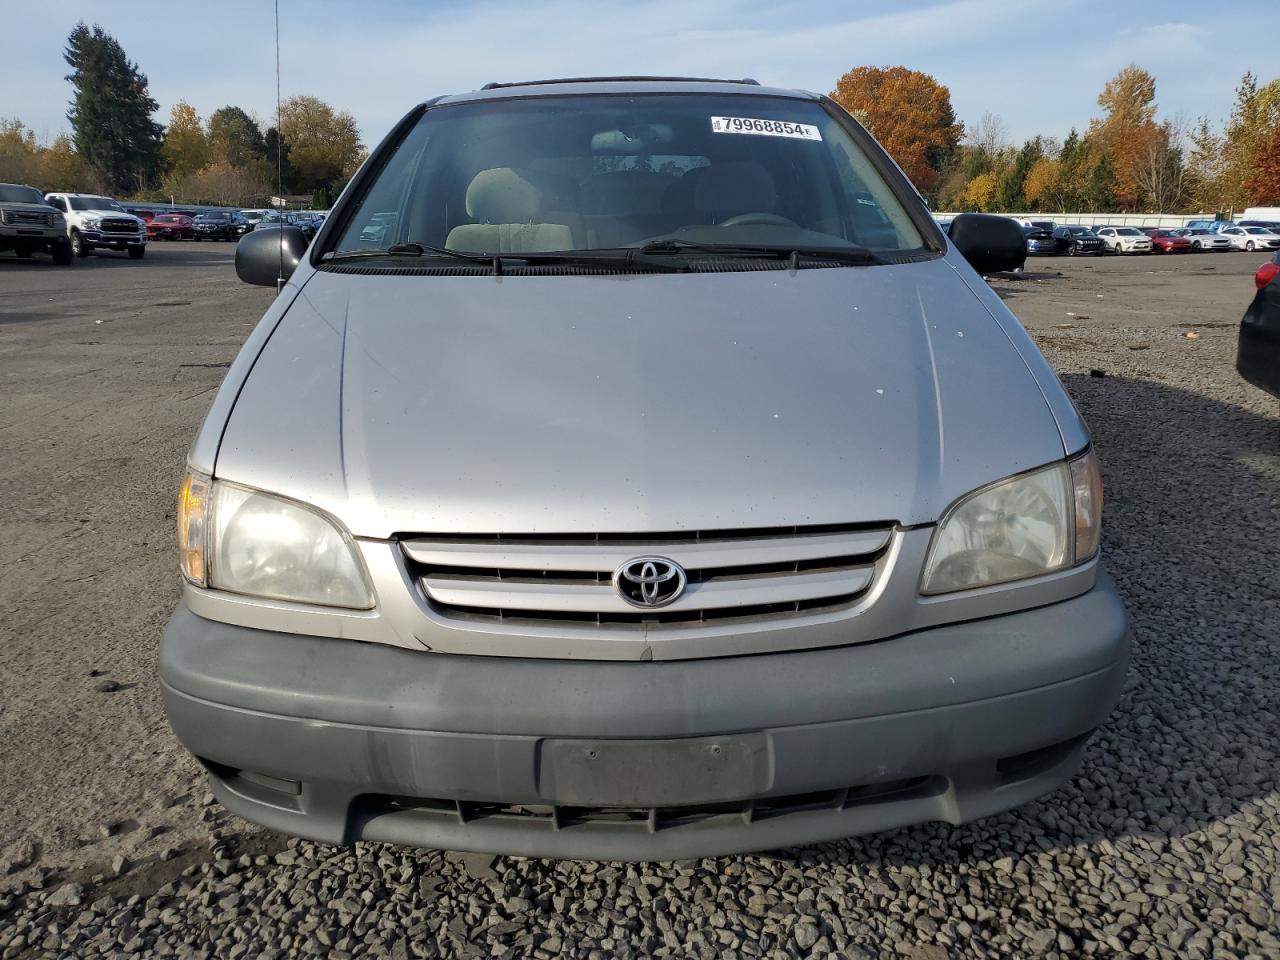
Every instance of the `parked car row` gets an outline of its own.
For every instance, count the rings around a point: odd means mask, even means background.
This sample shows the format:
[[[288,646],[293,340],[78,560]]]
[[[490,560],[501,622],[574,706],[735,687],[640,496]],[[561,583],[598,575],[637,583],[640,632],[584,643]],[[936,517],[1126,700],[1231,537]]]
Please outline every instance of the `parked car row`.
[[[188,210],[151,211],[127,208],[108,196],[76,193],[47,193],[28,185],[0,183],[0,251],[11,250],[22,259],[37,253],[49,254],[57,265],[70,265],[76,257],[85,257],[96,251],[109,250],[126,253],[132,259],[143,259],[149,240],[213,240],[236,241],[260,226],[268,227],[286,225],[299,227],[309,243],[324,221],[324,214],[247,210],[196,213]]]
[[[1244,222],[1193,220],[1186,227],[1175,229],[1106,225],[1056,225],[1050,221],[1018,220],[1023,229],[1028,255],[1075,255],[1174,253],[1280,250],[1280,223],[1249,221]]]

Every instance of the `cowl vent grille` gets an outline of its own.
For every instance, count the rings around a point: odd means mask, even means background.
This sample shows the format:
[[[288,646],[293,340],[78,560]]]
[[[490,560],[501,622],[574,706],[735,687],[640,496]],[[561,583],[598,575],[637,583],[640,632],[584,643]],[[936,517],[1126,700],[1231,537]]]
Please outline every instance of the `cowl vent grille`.
[[[324,272],[368,276],[493,276],[492,265],[480,263],[473,266],[465,264],[375,264],[350,263],[323,263],[317,268]],[[633,268],[579,264],[519,264],[504,258],[502,276],[596,276],[667,273],[672,272],[639,265]],[[747,272],[791,270],[789,261],[768,260],[720,259],[694,260],[678,272],[699,273]],[[845,267],[850,265],[835,261],[803,261],[798,265],[801,270]]]

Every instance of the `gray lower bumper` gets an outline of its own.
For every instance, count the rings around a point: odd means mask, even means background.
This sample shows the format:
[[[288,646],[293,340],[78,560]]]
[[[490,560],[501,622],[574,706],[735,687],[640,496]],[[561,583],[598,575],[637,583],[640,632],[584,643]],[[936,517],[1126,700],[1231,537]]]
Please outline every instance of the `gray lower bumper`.
[[[662,860],[792,846],[931,820],[958,823],[1009,809],[1051,790],[1075,772],[1086,736],[1109,714],[1122,688],[1128,660],[1127,621],[1111,582],[1103,575],[1090,593],[1049,607],[847,647],[746,657],[645,663],[576,662],[456,656],[254,630],[206,621],[179,607],[165,632],[160,669],[170,722],[181,741],[209,767],[214,791],[228,809],[276,829],[335,843],[364,839],[532,856]]]
[[[145,234],[130,235],[126,234],[105,234],[98,231],[87,231],[81,231],[82,242],[92,246],[102,246],[123,248],[127,246],[134,246],[145,245],[147,238]]]

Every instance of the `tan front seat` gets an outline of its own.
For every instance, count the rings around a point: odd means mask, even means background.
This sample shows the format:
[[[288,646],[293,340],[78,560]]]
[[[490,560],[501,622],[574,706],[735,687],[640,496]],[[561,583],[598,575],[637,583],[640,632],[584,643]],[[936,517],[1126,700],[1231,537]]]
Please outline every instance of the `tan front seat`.
[[[573,230],[567,222],[554,222],[556,215],[547,211],[550,194],[534,183],[531,176],[511,168],[492,168],[479,172],[468,185],[465,200],[467,214],[480,222],[460,225],[450,230],[445,245],[451,249],[471,252],[513,254],[570,250],[575,248]]]

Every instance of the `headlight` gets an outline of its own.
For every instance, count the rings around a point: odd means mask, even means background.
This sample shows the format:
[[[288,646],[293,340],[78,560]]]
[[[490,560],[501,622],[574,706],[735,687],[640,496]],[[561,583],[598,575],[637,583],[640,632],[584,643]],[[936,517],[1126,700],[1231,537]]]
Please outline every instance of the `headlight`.
[[[82,218],[82,224],[85,228],[97,230],[100,226],[100,219],[96,217],[87,217]]]
[[[178,517],[182,572],[195,585],[271,599],[367,610],[374,605],[373,595],[352,539],[329,518],[305,505],[236,485],[189,473],[183,484]]]
[[[939,594],[1009,582],[1062,570],[1092,557],[1098,548],[1102,499],[1101,471],[1096,457],[1091,451],[1084,456],[989,485],[962,498],[949,509],[935,531],[922,580],[921,593]]]

